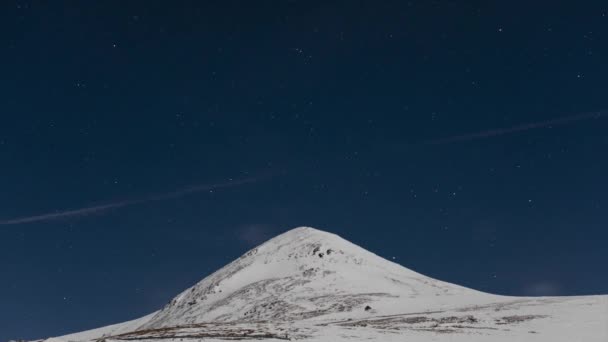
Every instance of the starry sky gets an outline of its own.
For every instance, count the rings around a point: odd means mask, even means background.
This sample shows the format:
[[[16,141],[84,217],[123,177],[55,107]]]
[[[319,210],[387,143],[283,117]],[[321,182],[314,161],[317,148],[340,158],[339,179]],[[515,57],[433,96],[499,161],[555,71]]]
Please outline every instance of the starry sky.
[[[296,226],[305,225],[331,231],[386,258],[432,277],[488,292],[511,295],[579,295],[608,293],[608,228],[608,62],[608,6],[605,1],[554,2],[458,1],[97,1],[10,1],[0,7],[0,340],[54,336],[136,318],[164,306],[174,295],[264,240]]]

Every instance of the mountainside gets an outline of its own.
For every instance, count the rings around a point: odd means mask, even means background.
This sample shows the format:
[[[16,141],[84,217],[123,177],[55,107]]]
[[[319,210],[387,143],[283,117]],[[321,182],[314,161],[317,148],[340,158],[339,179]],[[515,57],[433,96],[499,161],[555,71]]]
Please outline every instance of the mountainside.
[[[304,227],[294,229],[276,237],[255,248],[177,296],[161,310],[137,320],[56,339],[66,341],[89,341],[104,337],[106,341],[187,339],[191,340],[254,339],[305,339],[313,341],[326,341],[367,339],[387,341],[401,341],[410,335],[420,341],[442,340],[457,341],[495,340],[554,341],[608,341],[608,296],[519,298],[491,295],[429,278],[386,260],[330,233]]]
[[[383,314],[397,313],[402,306],[398,302],[407,302],[411,309],[425,309],[425,298],[436,298],[439,303],[450,303],[449,298],[458,295],[468,297],[485,296],[477,292],[428,278],[379,257],[335,235],[310,228],[297,228],[279,236],[259,246],[179,295],[146,324],[144,328],[155,328],[183,323],[274,320],[283,321],[332,317],[337,319],[370,315],[363,310],[367,306]]]

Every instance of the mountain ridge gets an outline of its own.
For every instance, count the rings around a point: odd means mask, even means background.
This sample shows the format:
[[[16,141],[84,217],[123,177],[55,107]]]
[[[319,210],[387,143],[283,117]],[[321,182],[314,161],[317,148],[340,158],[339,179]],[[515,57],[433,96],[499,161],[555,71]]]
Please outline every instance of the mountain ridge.
[[[478,341],[475,336],[497,340],[571,341],[575,336],[570,329],[589,337],[583,341],[601,341],[594,336],[608,336],[608,329],[602,333],[602,322],[608,322],[608,296],[564,297],[511,297],[488,294],[428,277],[385,259],[334,234],[309,227],[297,227],[266,241],[177,295],[162,309],[139,319],[107,327],[61,337],[47,342],[68,342],[153,340],[176,342],[183,338],[216,341],[240,339],[263,339],[267,340],[302,339],[317,341],[364,340],[401,341],[405,336],[424,341],[436,340],[436,334],[444,334],[451,341]]]

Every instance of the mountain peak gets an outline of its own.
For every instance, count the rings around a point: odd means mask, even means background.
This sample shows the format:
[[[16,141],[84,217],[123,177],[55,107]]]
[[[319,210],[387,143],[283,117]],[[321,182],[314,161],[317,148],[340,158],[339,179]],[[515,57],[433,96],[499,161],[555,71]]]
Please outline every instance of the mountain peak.
[[[389,264],[396,265],[362,248],[335,234],[310,227],[298,227],[283,233],[265,242],[248,252],[239,259],[261,259],[266,268],[277,271],[273,265],[287,263],[293,266],[312,265],[329,262],[334,263],[375,264]]]
[[[321,242],[330,243],[350,244],[351,243],[335,234],[314,228],[310,227],[297,227],[299,228],[294,228],[276,236],[257,247],[258,248],[273,246],[289,245],[292,247],[297,247],[300,245],[308,245]]]
[[[352,311],[365,314],[365,307],[383,308],[384,313],[391,313],[397,301],[405,301],[413,308],[417,296],[424,294],[431,296],[445,296],[469,290],[426,277],[382,258],[334,234],[309,227],[298,227],[281,234],[254,248],[176,297],[141,328],[159,328],[179,324],[210,322],[259,321],[263,320],[286,321],[308,319],[330,315],[337,317],[352,317]]]
[[[294,228],[280,234],[269,240],[266,243],[273,241],[290,241],[296,243],[306,240],[311,239],[321,239],[325,238],[330,239],[340,238],[341,239],[338,235],[314,228],[305,226]]]
[[[284,235],[288,235],[297,234],[297,235],[304,234],[331,234],[331,233],[315,228],[308,226],[301,226],[289,230],[278,236]]]
[[[328,232],[311,227],[303,226],[291,229],[267,241],[270,242],[275,240],[290,241],[297,243],[303,241],[311,239],[330,239],[334,240],[338,239],[346,241],[338,235]]]

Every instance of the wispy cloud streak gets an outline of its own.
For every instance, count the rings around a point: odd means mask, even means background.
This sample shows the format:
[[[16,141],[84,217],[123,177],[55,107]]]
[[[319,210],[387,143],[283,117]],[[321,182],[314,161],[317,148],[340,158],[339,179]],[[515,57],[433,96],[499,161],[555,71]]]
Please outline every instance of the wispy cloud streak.
[[[606,111],[601,111],[597,112],[592,112],[586,113],[544,121],[524,124],[507,128],[502,128],[489,130],[462,135],[426,141],[424,144],[431,145],[438,145],[466,141],[481,139],[504,135],[525,131],[533,129],[560,125],[564,125],[584,120],[597,119],[606,115]]]
[[[77,209],[60,211],[31,216],[0,220],[0,225],[13,225],[39,222],[43,222],[73,217],[84,216],[103,212],[112,209],[120,208],[143,203],[173,199],[195,193],[239,186],[260,181],[264,177],[257,177],[253,178],[248,178],[220,183],[197,185],[192,186],[167,193],[153,195],[141,198],[117,201],[109,203],[81,208]]]

